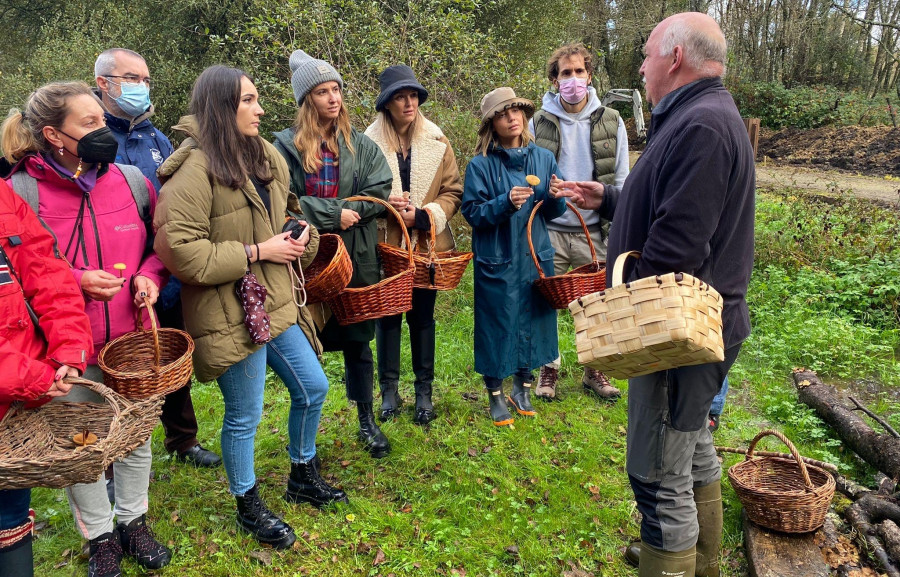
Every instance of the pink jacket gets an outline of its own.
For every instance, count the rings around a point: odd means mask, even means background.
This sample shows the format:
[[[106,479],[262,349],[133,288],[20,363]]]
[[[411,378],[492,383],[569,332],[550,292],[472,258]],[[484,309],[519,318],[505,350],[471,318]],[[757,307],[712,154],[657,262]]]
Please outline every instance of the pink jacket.
[[[163,264],[148,245],[146,228],[127,182],[119,169],[113,165],[106,167],[91,191],[85,195],[72,180],[63,177],[39,155],[25,157],[13,171],[25,170],[38,181],[39,201],[39,216],[56,236],[59,250],[71,265],[73,274],[79,286],[84,271],[101,269],[115,275],[121,274],[112,265],[123,262],[127,268],[121,273],[124,278],[130,279],[138,275],[147,277],[161,288],[169,276]],[[95,353],[88,360],[89,364],[96,364],[96,356],[107,342],[136,329],[134,291],[130,282],[109,302],[96,301],[84,295],[86,312],[90,319]],[[148,180],[151,214],[156,210],[157,194]],[[78,217],[85,199],[81,221],[83,234],[79,236]]]

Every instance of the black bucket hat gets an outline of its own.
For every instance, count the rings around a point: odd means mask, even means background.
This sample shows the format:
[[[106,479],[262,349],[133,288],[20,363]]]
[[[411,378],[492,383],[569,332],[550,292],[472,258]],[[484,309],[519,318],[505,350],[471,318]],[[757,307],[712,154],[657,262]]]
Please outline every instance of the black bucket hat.
[[[403,64],[387,67],[379,76],[380,88],[381,92],[377,98],[375,105],[376,111],[381,112],[397,91],[404,89],[410,89],[418,91],[420,105],[428,99],[428,92],[417,80],[412,69],[408,66]]]

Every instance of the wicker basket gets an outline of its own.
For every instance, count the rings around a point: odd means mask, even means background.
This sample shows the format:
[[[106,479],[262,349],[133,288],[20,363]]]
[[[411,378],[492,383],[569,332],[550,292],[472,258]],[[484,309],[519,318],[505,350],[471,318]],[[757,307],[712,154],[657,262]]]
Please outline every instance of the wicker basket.
[[[691,275],[674,273],[644,278],[627,284],[621,284],[626,257],[641,255],[637,251],[620,254],[614,263],[612,288],[579,298],[569,305],[576,331],[576,346],[579,363],[602,371],[609,376],[623,379],[677,367],[723,361],[724,357],[721,319],[723,300],[715,289]]]
[[[125,456],[149,438],[158,421],[164,399],[160,396],[132,402],[117,394],[104,385],[79,378],[67,378],[68,383],[89,388],[101,396],[106,403],[51,402],[34,409],[25,409],[23,403],[15,403],[0,421],[0,490],[40,487],[61,488],[80,483],[96,482],[109,464]],[[82,447],[76,446],[73,437],[86,429],[98,437],[97,443]]]
[[[137,330],[118,337],[105,345],[98,356],[98,363],[103,372],[106,385],[128,399],[138,399],[167,394],[188,384],[192,370],[192,356],[194,344],[190,336],[184,331],[168,328],[159,328],[153,307],[146,298],[144,307],[136,310],[136,322]],[[140,312],[145,308],[148,312],[151,323],[151,330],[144,330]]]
[[[835,481],[831,474],[824,469],[804,463],[794,445],[780,431],[764,430],[753,439],[747,451],[745,460],[731,467],[728,472],[729,479],[750,520],[764,528],[787,533],[804,533],[816,530],[823,524],[835,490]],[[793,459],[774,457],[754,457],[753,452],[758,441],[766,435],[773,435],[782,441],[790,450]]]
[[[532,237],[532,224],[536,214],[544,201],[539,201],[533,208],[527,224],[527,235],[530,252],[539,276],[535,283],[540,292],[554,309],[566,309],[571,302],[585,295],[605,289],[606,277],[606,269],[605,262],[598,261],[590,233],[579,211],[575,206],[568,202],[566,204],[577,216],[588,242],[592,262],[572,270],[562,275],[547,277],[540,265],[534,247]]]
[[[416,267],[413,286],[415,288],[441,290],[451,290],[457,287],[469,263],[473,257],[473,253],[469,252],[445,251],[435,252],[436,233],[434,220],[431,213],[428,209],[424,209],[429,216],[430,226],[430,234],[426,244],[429,251],[425,252],[417,251],[413,253]],[[392,276],[405,270],[407,266],[407,251],[387,243],[379,243],[377,247],[382,260],[383,268],[386,276]]]
[[[316,255],[312,262],[304,271],[307,278],[305,287],[307,295],[307,305],[326,301],[334,297],[349,284],[353,270],[351,259],[341,238],[336,234],[321,234],[319,247]]]
[[[371,202],[383,205],[399,221],[408,250],[406,269],[390,276],[373,285],[354,288],[345,288],[335,297],[326,302],[340,325],[346,325],[402,313],[412,309],[412,294],[415,266],[410,239],[399,213],[388,203],[376,197],[356,196],[344,199],[348,201],[356,201]]]

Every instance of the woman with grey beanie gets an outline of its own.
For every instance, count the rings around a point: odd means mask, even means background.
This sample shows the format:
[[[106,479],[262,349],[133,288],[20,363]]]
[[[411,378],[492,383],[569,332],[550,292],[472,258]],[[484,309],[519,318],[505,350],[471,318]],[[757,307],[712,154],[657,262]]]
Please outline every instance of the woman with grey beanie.
[[[274,144],[286,160],[291,174],[290,189],[298,198],[304,215],[320,232],[340,234],[354,266],[349,287],[369,286],[380,281],[380,275],[376,251],[377,237],[376,219],[384,209],[375,203],[345,201],[350,196],[371,196],[387,201],[391,190],[391,172],[380,149],[367,137],[351,127],[347,109],[343,102],[343,82],[337,71],[326,61],[313,58],[302,50],[297,50],[290,56],[291,82],[295,99],[299,107],[293,126],[275,134]],[[344,359],[347,400],[356,402],[359,422],[359,438],[374,458],[385,457],[390,451],[389,442],[375,421],[373,406],[374,362],[369,343],[374,338],[375,320],[342,326],[332,317],[319,326],[319,335],[326,351],[342,351]]]

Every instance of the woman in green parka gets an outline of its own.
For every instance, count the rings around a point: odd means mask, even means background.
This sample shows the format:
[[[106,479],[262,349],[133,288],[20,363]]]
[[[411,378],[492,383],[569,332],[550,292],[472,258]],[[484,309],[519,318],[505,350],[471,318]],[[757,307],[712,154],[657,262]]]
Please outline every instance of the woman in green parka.
[[[301,266],[309,265],[317,250],[320,236],[311,228],[295,239],[290,232],[282,232],[288,202],[288,168],[273,146],[258,135],[262,111],[254,83],[240,70],[219,65],[204,69],[193,87],[189,115],[174,128],[188,137],[157,171],[164,184],[153,223],[158,230],[153,247],[168,269],[181,280],[185,327],[195,341],[194,368],[199,381],[217,380],[224,402],[221,448],[231,493],[237,498],[237,524],[262,543],[286,549],[296,540],[293,529],[267,508],[260,497],[254,463],[255,434],[262,416],[267,364],[276,372],[290,393],[288,453],[292,464],[285,499],[290,502],[307,502],[319,507],[348,498],[341,490],[330,486],[320,477],[315,442],[328,382],[316,355],[321,351],[310,313],[298,304],[290,267],[298,260]],[[260,318],[258,312],[246,309],[237,290],[247,273],[252,273],[268,293],[261,300],[268,319],[268,335],[249,331],[244,318]]]
[[[348,202],[343,199],[353,196],[371,196],[387,201],[391,189],[392,175],[381,150],[367,137],[350,127],[349,114],[342,100],[343,81],[337,71],[326,61],[314,59],[300,49],[290,56],[291,84],[299,109],[293,126],[276,134],[274,144],[287,162],[291,175],[291,190],[298,198],[305,217],[320,231],[340,235],[352,260],[353,272],[349,287],[357,287],[375,284],[381,279],[376,251],[377,229],[376,219],[384,210],[379,204],[365,202]],[[375,321],[366,321],[341,327],[333,316],[324,324],[319,334],[325,350],[343,351],[347,399],[357,403],[359,437],[374,458],[386,457],[390,450],[389,442],[375,421],[373,407],[374,363],[369,343],[374,337]]]

